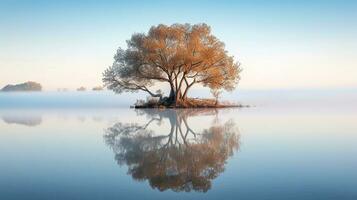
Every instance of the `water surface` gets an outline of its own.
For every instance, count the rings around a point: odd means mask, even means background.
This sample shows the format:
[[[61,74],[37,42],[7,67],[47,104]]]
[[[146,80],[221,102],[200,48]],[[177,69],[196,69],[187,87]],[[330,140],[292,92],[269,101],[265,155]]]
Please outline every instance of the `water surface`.
[[[255,107],[240,109],[226,109],[142,110],[129,109],[119,101],[121,97],[105,94],[55,94],[12,94],[0,97],[0,199],[357,199],[357,158],[357,115],[356,96],[349,91],[344,91],[339,93],[310,92],[290,93],[269,92],[265,93],[242,93],[242,101],[254,102]],[[89,95],[91,100],[81,104]],[[47,102],[44,107],[40,102]]]

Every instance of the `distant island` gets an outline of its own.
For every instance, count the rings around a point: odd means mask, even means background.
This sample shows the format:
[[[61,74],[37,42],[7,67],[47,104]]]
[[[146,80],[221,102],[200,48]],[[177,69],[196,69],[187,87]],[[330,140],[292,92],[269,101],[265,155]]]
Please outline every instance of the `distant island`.
[[[78,88],[77,87],[77,91],[86,91],[86,88],[82,86]]]
[[[95,86],[97,87],[93,87],[92,90],[95,91],[102,91],[103,89],[103,87],[101,86]]]
[[[42,91],[42,87],[41,84],[31,81],[29,81],[24,83],[13,85],[9,84],[2,88],[1,91],[4,92],[9,92],[26,91]]]

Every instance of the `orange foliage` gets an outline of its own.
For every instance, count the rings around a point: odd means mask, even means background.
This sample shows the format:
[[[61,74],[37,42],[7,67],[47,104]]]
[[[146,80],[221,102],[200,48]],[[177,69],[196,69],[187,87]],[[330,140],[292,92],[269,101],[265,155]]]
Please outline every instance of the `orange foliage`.
[[[186,100],[188,91],[193,85],[198,84],[214,89],[223,89],[230,91],[234,89],[240,78],[241,67],[239,63],[234,61],[233,56],[228,56],[223,42],[211,34],[211,28],[205,24],[198,24],[194,25],[186,24],[175,24],[168,26],[160,24],[152,27],[147,34],[133,34],[130,40],[127,41],[128,47],[126,50],[119,49],[116,55],[114,64],[105,71],[103,80],[109,88],[117,92],[142,90],[148,92],[150,95],[162,98],[162,94],[155,94],[148,89],[156,82],[167,82],[170,87],[170,93],[167,98],[175,103]]]

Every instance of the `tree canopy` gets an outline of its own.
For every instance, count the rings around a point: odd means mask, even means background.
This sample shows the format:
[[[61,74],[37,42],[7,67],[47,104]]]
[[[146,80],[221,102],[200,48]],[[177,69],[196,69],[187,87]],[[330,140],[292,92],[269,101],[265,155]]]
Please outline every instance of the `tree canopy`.
[[[241,69],[239,63],[234,60],[233,56],[228,55],[223,42],[222,42],[211,33],[211,28],[206,24],[174,24],[170,26],[159,24],[161,25],[151,27],[147,34],[141,33],[137,33],[133,34],[130,40],[127,40],[127,49],[119,48],[114,58],[114,63],[103,74],[103,80],[106,86],[117,93],[128,92],[144,91],[148,93],[153,97],[163,98],[162,91],[154,92],[149,89],[158,82],[163,82],[167,83],[170,89],[170,94],[164,99],[168,102],[173,103],[186,100],[188,91],[193,85],[198,84],[211,89],[223,89],[229,91],[233,90],[239,81]]]

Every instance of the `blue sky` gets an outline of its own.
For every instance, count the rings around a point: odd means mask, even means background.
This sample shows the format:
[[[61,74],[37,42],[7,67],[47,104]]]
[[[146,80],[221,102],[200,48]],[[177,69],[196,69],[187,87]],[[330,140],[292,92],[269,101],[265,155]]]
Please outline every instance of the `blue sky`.
[[[29,80],[38,81],[48,90],[65,87],[72,89],[82,86],[91,87],[101,84],[101,74],[113,61],[113,55],[118,47],[125,47],[125,41],[135,32],[145,32],[153,25],[179,23],[206,23],[210,25],[214,34],[224,42],[229,53],[242,63],[244,70],[239,87],[245,89],[288,88],[346,88],[357,87],[357,3],[353,1],[207,1],[60,1],[20,1],[0,0],[0,88],[8,83],[23,82]]]

